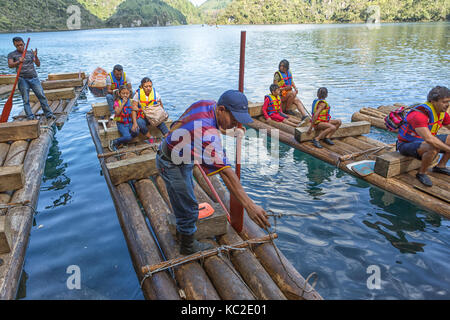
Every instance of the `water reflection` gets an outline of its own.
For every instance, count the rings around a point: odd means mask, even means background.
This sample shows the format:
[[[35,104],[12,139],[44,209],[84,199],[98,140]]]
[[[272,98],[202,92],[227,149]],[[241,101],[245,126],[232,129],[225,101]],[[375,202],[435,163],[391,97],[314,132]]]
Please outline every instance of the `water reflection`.
[[[426,244],[421,242],[411,241],[407,240],[407,235],[410,235],[417,231],[426,232],[427,224],[437,227],[441,226],[441,218],[438,214],[425,212],[407,201],[396,197],[389,193],[372,186],[369,191],[371,199],[371,203],[379,207],[383,211],[376,211],[373,221],[363,220],[362,222],[368,227],[375,230],[382,235],[396,248],[402,253],[414,253],[423,252]]]
[[[43,179],[43,185],[40,190],[47,191],[51,191],[55,194],[61,193],[59,191],[65,191],[55,200],[53,200],[53,205],[47,206],[46,205],[45,209],[50,209],[55,208],[59,206],[63,206],[67,205],[73,196],[73,192],[72,192],[66,188],[71,184],[71,179],[65,174],[68,164],[63,161],[62,157],[62,153],[58,146],[58,141],[54,139],[50,148],[44,172]]]

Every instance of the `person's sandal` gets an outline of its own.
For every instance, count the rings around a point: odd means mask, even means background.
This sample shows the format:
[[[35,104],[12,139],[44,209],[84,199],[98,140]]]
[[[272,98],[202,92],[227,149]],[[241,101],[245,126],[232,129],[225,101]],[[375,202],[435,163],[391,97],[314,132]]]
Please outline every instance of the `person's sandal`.
[[[438,173],[448,175],[450,176],[450,169],[449,169],[445,167],[443,168],[435,166],[435,167],[432,168],[432,171]]]
[[[424,185],[428,187],[432,187],[432,184],[433,186],[431,179],[427,176],[429,175],[417,173],[416,176],[417,179]]]
[[[334,141],[333,143],[329,138],[325,138],[324,140],[323,138],[323,142],[327,143],[329,145],[334,145]]]
[[[314,139],[312,139],[312,141],[313,145],[317,148],[323,148],[323,147],[318,140]]]

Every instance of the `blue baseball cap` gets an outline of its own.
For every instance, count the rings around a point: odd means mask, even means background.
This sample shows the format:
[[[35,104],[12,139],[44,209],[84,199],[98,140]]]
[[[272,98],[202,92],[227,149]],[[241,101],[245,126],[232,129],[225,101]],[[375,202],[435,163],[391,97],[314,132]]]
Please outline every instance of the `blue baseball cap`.
[[[222,94],[217,103],[217,105],[222,105],[233,114],[234,118],[241,124],[245,124],[253,122],[253,121],[248,112],[248,100],[244,94],[237,90],[228,90]]]

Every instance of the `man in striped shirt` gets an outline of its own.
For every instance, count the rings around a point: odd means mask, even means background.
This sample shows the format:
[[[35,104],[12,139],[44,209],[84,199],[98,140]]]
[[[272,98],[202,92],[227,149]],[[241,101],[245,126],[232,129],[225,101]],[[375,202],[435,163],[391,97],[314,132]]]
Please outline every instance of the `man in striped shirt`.
[[[248,113],[248,101],[244,94],[236,90],[228,90],[219,98],[218,102],[206,100],[199,101],[191,105],[178,120],[173,123],[169,133],[160,146],[156,160],[157,166],[166,185],[172,207],[176,216],[177,230],[180,241],[180,253],[185,254],[191,254],[195,252],[212,248],[212,246],[195,240],[194,235],[196,231],[196,222],[198,218],[198,203],[194,194],[194,184],[192,174],[195,163],[199,164],[208,175],[220,174],[229,191],[239,200],[251,218],[261,227],[270,226],[266,212],[252,201],[245,192],[238,178],[229,163],[222,145],[220,134],[226,134],[226,130],[233,129],[240,123],[245,124],[253,121]]]

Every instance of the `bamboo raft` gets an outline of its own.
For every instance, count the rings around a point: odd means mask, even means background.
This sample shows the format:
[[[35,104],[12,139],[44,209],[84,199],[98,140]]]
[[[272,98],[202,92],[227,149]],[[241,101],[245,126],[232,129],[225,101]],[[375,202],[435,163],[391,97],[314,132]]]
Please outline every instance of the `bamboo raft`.
[[[366,137],[361,133],[369,133],[365,128],[364,123],[371,125],[367,121],[350,123],[342,136],[331,139],[336,144],[332,146],[322,143],[323,149],[316,148],[310,141],[300,142],[298,132],[305,130],[269,120],[265,120],[262,114],[262,104],[250,104],[249,111],[255,121],[247,126],[258,130],[265,129],[268,135],[279,135],[280,141],[337,167],[380,188],[390,192],[421,207],[435,212],[450,219],[450,192],[448,187],[450,183],[450,176],[428,172],[434,187],[425,187],[414,177],[420,165],[420,161],[409,157],[405,157],[394,151],[394,146]],[[376,160],[374,172],[366,176],[362,176],[346,166],[362,160]],[[351,132],[352,124],[359,128]]]
[[[69,114],[86,85],[85,74],[75,73],[69,74],[50,74],[44,87],[51,108],[57,119],[47,120],[43,116],[38,120],[27,121],[23,112],[17,116],[13,117],[14,121],[0,124],[0,300],[15,300],[22,271],[32,223],[37,205],[41,182],[49,149],[55,133],[56,126],[61,126],[66,121]],[[32,111],[39,116],[40,103],[30,96]]]
[[[16,76],[17,75],[0,75],[0,97],[3,96],[10,94],[11,93]]]
[[[103,174],[108,185],[127,244],[137,276],[146,299],[159,300],[177,300],[181,299],[196,300],[256,300],[271,299],[275,300],[296,299],[320,300],[322,298],[314,289],[293,267],[282,253],[278,250],[273,241],[276,235],[272,234],[268,235],[245,215],[244,230],[239,234],[228,224],[224,210],[218,205],[199,170],[194,170],[195,184],[195,193],[199,203],[208,202],[214,207],[216,219],[224,217],[224,230],[222,234],[209,240],[217,249],[212,252],[203,252],[195,257],[188,256],[187,262],[179,253],[179,248],[171,228],[170,219],[173,215],[165,186],[155,167],[156,145],[144,144],[142,134],[125,147],[115,152],[104,152],[110,138],[117,137],[115,127],[105,129],[100,121],[110,115],[106,104],[96,104],[87,115],[87,121],[100,161]],[[218,177],[214,176],[209,178],[223,202],[229,205],[229,194]],[[198,231],[207,229],[206,224],[215,222],[211,219],[200,227],[200,220],[198,224]],[[161,134],[155,128],[151,128],[152,135],[156,137]]]
[[[399,103],[395,103],[394,105],[384,106],[379,106],[378,108],[374,108],[368,107],[362,108],[357,112],[352,115],[352,121],[366,121],[370,122],[372,126],[385,130],[387,129],[384,123],[384,119],[390,112],[395,110],[401,107],[407,107],[406,105]],[[439,132],[442,134],[450,134],[449,130],[445,128],[441,128]]]

